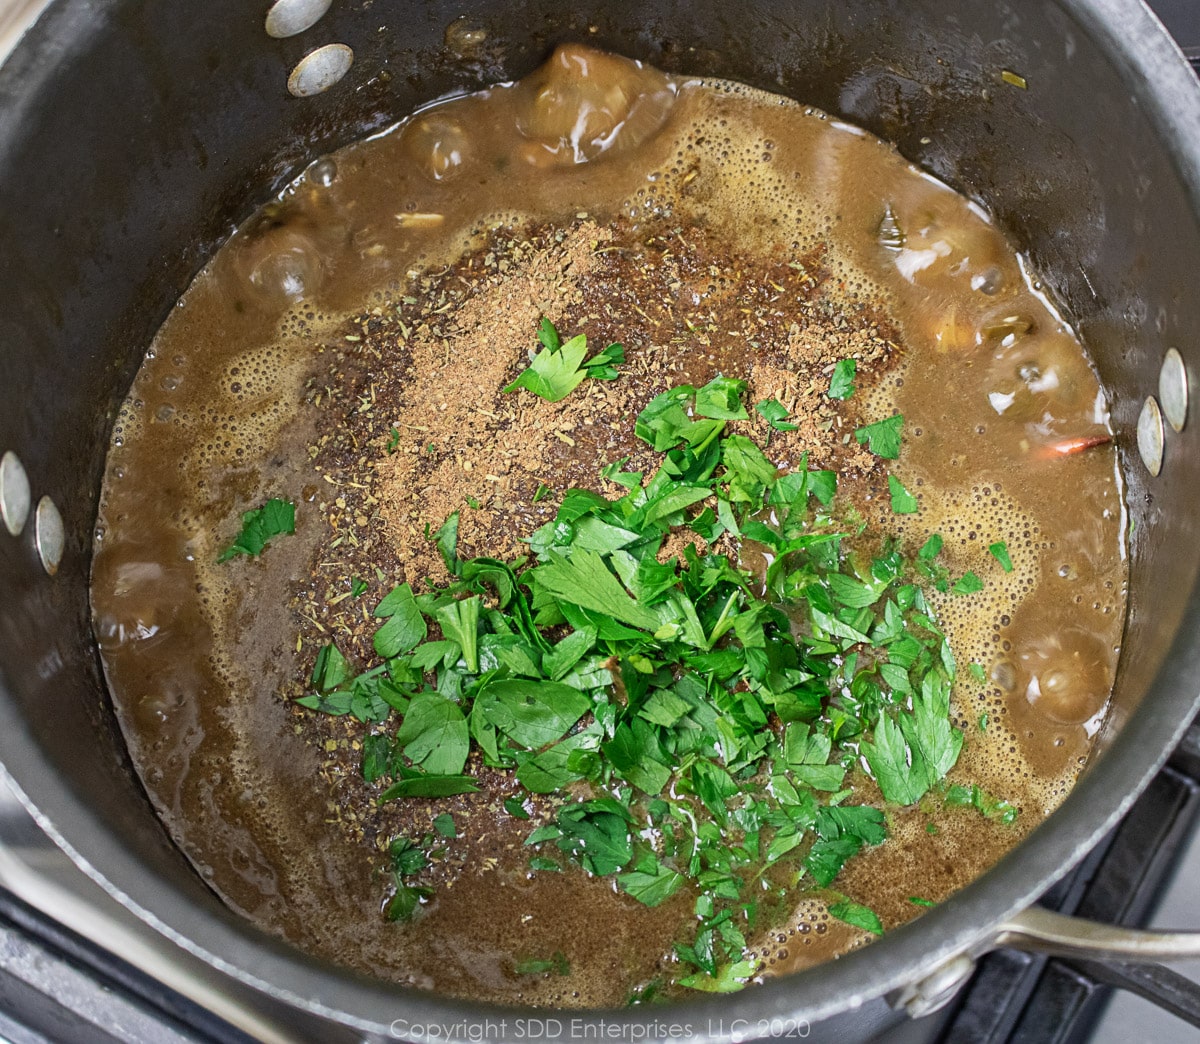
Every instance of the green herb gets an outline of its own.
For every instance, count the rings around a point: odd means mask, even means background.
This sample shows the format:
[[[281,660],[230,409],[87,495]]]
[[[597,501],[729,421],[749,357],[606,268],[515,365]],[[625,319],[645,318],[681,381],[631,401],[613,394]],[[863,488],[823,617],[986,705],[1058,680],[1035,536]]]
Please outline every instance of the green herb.
[[[428,866],[427,854],[407,838],[396,837],[389,842],[388,851],[395,891],[385,906],[385,916],[392,921],[407,921],[413,919],[420,906],[432,893],[432,889],[406,882],[405,878],[418,874]]]
[[[984,589],[984,585],[982,581],[974,572],[968,571],[953,585],[952,590],[953,594],[961,596],[976,593]]]
[[[550,795],[553,818],[527,833],[531,871],[560,872],[573,863],[647,906],[694,895],[696,934],[678,945],[678,985],[711,993],[737,990],[758,972],[742,932],[785,901],[778,881],[828,888],[848,862],[887,837],[885,809],[847,803],[866,764],[887,804],[912,805],[936,787],[941,795],[964,740],[949,716],[956,664],[921,584],[949,590],[936,533],[911,560],[887,540],[872,555],[863,538],[842,545],[861,525],[840,526],[835,474],[799,466],[783,471],[752,439],[725,433],[728,421],[746,418],[744,382],[720,376],[702,387],[674,387],[651,400],[636,420],[636,434],[663,456],[654,473],[625,473],[617,460],[603,474],[625,490],[614,500],[581,489],[564,491],[555,515],[527,538],[530,557],[516,562],[459,557],[457,512],[431,534],[453,579],[418,595],[405,583],[393,589],[376,607],[375,662],[357,675],[332,642],[317,655],[311,692],[296,701],[302,707],[370,723],[363,745],[363,776],[380,787],[379,800],[437,800],[480,789],[466,762],[508,773],[516,792],[502,801],[508,816],[530,820],[530,794]],[[687,533],[754,541],[770,553],[770,567],[754,576],[734,557],[689,547],[661,562],[666,538]],[[395,920],[414,917],[429,892],[415,877],[417,855],[406,855],[385,911]],[[902,417],[860,429],[860,440],[879,454],[898,452]],[[434,830],[451,849],[461,838],[450,812],[435,805]],[[878,930],[877,918],[848,901],[834,905],[869,930]],[[545,352],[566,351],[546,330]]]
[[[518,960],[515,965],[515,970],[518,975],[534,975],[552,973],[562,976],[570,975],[569,963],[561,951],[557,951],[547,960],[530,958]]]
[[[943,801],[949,807],[972,807],[987,819],[996,819],[1005,824],[1011,824],[1018,818],[1019,810],[1004,799],[996,799],[977,785],[964,786],[958,783],[947,788]]]
[[[408,839],[398,837],[391,840],[388,847],[388,854],[394,872],[402,876],[407,876],[420,872],[429,864],[425,852]]]
[[[1005,542],[1001,541],[989,545],[989,550],[992,555],[999,563],[1006,573],[1012,572],[1014,568]]]
[[[977,662],[968,663],[968,670],[974,680],[980,683],[986,682],[987,675],[983,666]]]
[[[502,391],[509,393],[524,388],[550,402],[557,402],[569,395],[586,377],[601,379],[615,379],[618,375],[617,366],[625,362],[623,347],[618,344],[612,344],[585,362],[587,347],[586,335],[580,334],[563,343],[550,319],[542,318],[538,334],[543,348],[533,359],[530,366]]]
[[[774,398],[761,401],[755,405],[755,410],[766,419],[772,428],[781,432],[797,430],[798,426],[785,420],[789,415],[787,410]]]
[[[894,513],[899,514],[911,514],[919,511],[919,501],[911,494],[907,490],[895,476],[888,475],[888,484],[891,497],[891,506]]]
[[[361,770],[364,780],[370,784],[387,774],[392,754],[392,742],[388,736],[380,734],[370,734],[363,740]]]
[[[389,432],[389,436],[385,446],[385,450],[389,455],[397,451],[401,438],[401,434],[396,427],[392,427]]]
[[[336,689],[351,676],[348,662],[333,643],[325,645],[317,654],[310,682],[320,691],[327,692]]]
[[[915,905],[930,908],[934,907],[938,904],[931,900],[914,896],[910,896],[907,901]]]
[[[858,428],[854,433],[859,445],[866,445],[871,452],[882,458],[896,460],[899,456],[903,415],[895,415],[878,422]]]
[[[827,907],[829,913],[834,917],[846,923],[877,935],[884,935],[883,926],[877,914],[867,907],[849,900],[844,900]]]
[[[536,504],[539,502],[551,492],[550,487],[540,483],[532,499],[532,503]]]
[[[404,775],[384,791],[379,798],[380,803],[401,798],[413,797],[428,798],[446,797],[464,793],[478,792],[479,788],[475,780],[466,775],[442,775],[418,772],[411,772]]]
[[[462,772],[469,750],[469,739],[467,722],[459,705],[436,692],[421,692],[413,697],[394,740],[414,765],[420,765],[425,772],[438,776],[455,776]]]
[[[468,495],[465,498],[467,505],[473,510],[479,510],[481,506],[481,502],[473,496]]]
[[[225,562],[238,555],[259,556],[274,536],[294,534],[295,530],[295,504],[284,499],[272,498],[261,507],[244,513],[242,517],[242,529],[235,541],[218,558],[218,562]]]
[[[406,583],[397,587],[384,598],[373,612],[376,617],[387,619],[387,623],[375,633],[373,642],[376,653],[385,659],[389,659],[403,652],[407,652],[425,639],[427,634],[427,625],[415,601],[410,585]]]
[[[845,358],[835,364],[830,383],[828,395],[831,399],[843,400],[848,398],[856,391],[854,381],[857,370],[857,362],[852,358]]]
[[[353,578],[351,584],[351,597],[358,598],[368,590],[369,585],[367,581],[360,578]]]

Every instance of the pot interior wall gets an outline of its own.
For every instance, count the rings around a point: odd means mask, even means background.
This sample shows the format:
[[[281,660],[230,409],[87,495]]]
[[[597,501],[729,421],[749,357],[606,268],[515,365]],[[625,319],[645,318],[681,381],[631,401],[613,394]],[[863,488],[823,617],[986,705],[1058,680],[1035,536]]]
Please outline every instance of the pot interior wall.
[[[311,159],[398,118],[426,99],[525,74],[561,40],[584,40],[676,71],[734,78],[799,98],[895,141],[905,155],[983,203],[1017,239],[1079,326],[1110,389],[1128,471],[1135,531],[1131,620],[1120,680],[1119,722],[1146,698],[1191,597],[1200,550],[1191,490],[1200,488],[1196,425],[1169,439],[1163,478],[1145,479],[1132,439],[1138,408],[1155,387],[1162,353],[1174,345],[1195,365],[1190,335],[1200,328],[1200,300],[1187,285],[1200,267],[1200,230],[1178,156],[1164,144],[1164,110],[1118,61],[1105,57],[1087,11],[1113,3],[998,3],[991,0],[669,0],[651,5],[593,0],[568,5],[552,0],[337,3],[319,26],[295,40],[271,41],[262,30],[262,5],[229,0],[196,3],[99,1],[55,5],[0,74],[0,383],[0,450],[15,449],[29,470],[35,496],[52,495],[67,521],[67,551],[57,577],[43,575],[28,527],[19,540],[0,535],[0,666],[4,687],[0,760],[87,857],[86,832],[100,823],[147,866],[221,917],[226,916],[164,836],[130,768],[102,684],[87,614],[87,572],[102,460],[115,410],[157,325],[218,242]],[[283,88],[290,67],[311,46],[336,41],[352,45],[358,58],[346,81],[312,100],[295,100]],[[444,47],[444,29],[456,17],[489,33],[477,60],[458,60]],[[1001,81],[1004,68],[1026,77],[1028,91]]]

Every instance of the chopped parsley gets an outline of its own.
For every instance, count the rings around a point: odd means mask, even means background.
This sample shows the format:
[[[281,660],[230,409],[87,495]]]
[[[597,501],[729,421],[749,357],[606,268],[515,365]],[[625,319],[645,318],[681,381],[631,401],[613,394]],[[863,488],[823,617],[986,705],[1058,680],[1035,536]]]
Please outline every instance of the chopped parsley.
[[[888,475],[888,482],[892,511],[897,514],[911,514],[919,511],[919,502],[901,483],[894,475]]]
[[[537,336],[543,347],[530,364],[504,391],[510,394],[521,387],[550,402],[556,402],[566,397],[587,377],[610,380],[619,376],[617,366],[625,362],[623,345],[613,343],[586,361],[587,337],[581,333],[563,342],[550,319],[542,318]]]
[[[977,785],[969,785],[953,784],[946,789],[943,802],[949,807],[968,807],[973,808],[987,819],[995,819],[1005,824],[1011,824],[1018,818],[1019,810],[1007,801],[993,797]]]
[[[526,538],[530,554],[515,561],[458,557],[456,513],[432,534],[453,581],[419,594],[399,584],[374,609],[376,662],[357,675],[333,642],[319,652],[304,707],[369,723],[361,770],[382,801],[450,796],[479,790],[474,765],[508,771],[520,791],[502,802],[509,817],[533,821],[525,839],[531,872],[561,872],[572,863],[649,907],[693,895],[696,934],[676,947],[676,984],[710,993],[738,990],[760,971],[747,955],[744,931],[784,911],[801,891],[824,898],[830,914],[876,935],[884,930],[875,912],[829,890],[847,861],[887,839],[885,808],[855,803],[855,777],[869,772],[887,803],[912,806],[931,791],[1003,818],[1002,803],[943,782],[960,754],[964,737],[950,716],[955,660],[925,593],[925,581],[948,587],[936,533],[911,559],[890,539],[871,546],[860,525],[839,523],[836,474],[800,466],[785,471],[746,435],[726,433],[728,421],[746,419],[744,382],[719,376],[701,388],[681,385],[653,398],[636,420],[636,435],[664,456],[652,475],[622,472],[619,460],[603,471],[625,491],[614,500],[580,488],[565,491],[555,516]],[[394,890],[385,912],[396,921],[417,917],[429,890],[413,880],[425,868],[426,850],[401,839],[389,848]],[[880,457],[899,454],[901,416],[859,429],[858,438]],[[713,545],[721,539],[762,548],[767,562],[756,575]],[[422,843],[452,844],[460,830],[445,812]],[[558,955],[517,962],[519,974],[563,973]],[[666,558],[666,538],[691,532],[709,542],[703,554],[693,542]],[[568,351],[544,322],[544,355]],[[914,500],[897,481],[891,492],[898,511]],[[755,407],[771,423],[783,420],[769,400]]]
[[[844,900],[828,906],[828,912],[834,917],[846,923],[877,935],[884,934],[883,926],[877,914],[867,907],[849,900]]]
[[[766,419],[772,428],[781,432],[786,432],[796,430],[798,426],[785,420],[789,415],[787,410],[774,398],[755,403],[755,410]]]
[[[1005,573],[1011,573],[1014,567],[1005,542],[1000,541],[989,545],[989,551],[1001,566]]]
[[[854,434],[859,444],[868,446],[869,451],[882,458],[895,460],[899,457],[903,419],[903,415],[895,415],[878,422],[858,428]]]
[[[836,363],[832,372],[828,394],[829,398],[839,400],[848,399],[856,389],[854,383],[857,371],[857,362],[852,358],[845,358]]]
[[[225,562],[239,555],[254,557],[260,555],[272,538],[281,535],[289,535],[295,533],[295,504],[285,499],[271,498],[262,507],[245,512],[242,516],[242,529],[233,543],[218,558],[218,562]]]
[[[976,593],[984,589],[983,581],[972,571],[968,571],[953,585],[952,590],[953,594],[961,596]]]
[[[520,959],[515,962],[514,970],[519,975],[535,975],[551,973],[566,977],[570,972],[569,963],[561,951],[557,951],[548,959],[540,959],[532,958]]]

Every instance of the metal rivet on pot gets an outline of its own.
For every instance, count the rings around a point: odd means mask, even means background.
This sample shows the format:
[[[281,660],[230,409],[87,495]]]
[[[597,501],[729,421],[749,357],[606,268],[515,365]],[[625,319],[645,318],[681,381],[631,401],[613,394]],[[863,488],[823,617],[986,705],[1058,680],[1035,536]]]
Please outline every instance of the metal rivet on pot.
[[[265,21],[265,29],[268,35],[275,38],[287,38],[301,33],[315,25],[327,12],[332,4],[332,0],[276,0],[267,13]]]
[[[47,496],[43,496],[38,503],[35,516],[35,544],[44,568],[49,575],[54,575],[59,567],[64,549],[65,533],[62,517],[54,502]]]
[[[1151,396],[1146,399],[1139,416],[1137,427],[1137,445],[1144,464],[1152,476],[1157,476],[1161,471],[1164,448],[1164,431],[1162,415],[1156,400]]]
[[[343,78],[353,64],[354,54],[351,48],[343,44],[329,44],[312,51],[299,61],[289,76],[287,86],[290,93],[297,97],[310,97],[325,91]]]
[[[1188,403],[1188,379],[1185,365],[1179,351],[1171,347],[1166,354],[1159,374],[1159,397],[1161,401],[1162,412],[1168,422],[1175,431],[1181,431],[1185,425]]]
[[[975,962],[967,955],[961,954],[949,959],[924,978],[897,991],[887,999],[896,1007],[902,1007],[913,1019],[923,1017],[939,1010],[947,1005],[972,975],[975,968]]]
[[[0,461],[0,514],[10,534],[16,536],[21,533],[28,517],[31,505],[31,492],[28,477],[22,464],[14,452],[6,451]]]

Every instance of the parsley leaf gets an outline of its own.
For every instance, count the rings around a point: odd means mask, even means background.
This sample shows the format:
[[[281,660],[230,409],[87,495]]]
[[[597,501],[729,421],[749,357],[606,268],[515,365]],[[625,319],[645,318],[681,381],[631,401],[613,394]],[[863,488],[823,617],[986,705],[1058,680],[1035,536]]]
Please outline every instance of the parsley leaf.
[[[891,497],[891,503],[892,511],[897,514],[911,514],[919,511],[919,502],[901,483],[895,476],[888,474],[888,484]]]
[[[1011,573],[1014,568],[1005,541],[1000,541],[989,545],[989,550],[993,557],[998,561],[1005,573]]]
[[[852,358],[846,358],[837,362],[832,373],[828,395],[832,399],[843,400],[848,398],[856,391],[854,381],[857,370],[857,362]]]
[[[435,692],[422,692],[413,697],[396,737],[396,743],[403,748],[404,754],[415,764],[420,764],[426,772],[436,775],[456,775],[463,770],[469,750],[469,738],[466,720],[458,704]]]
[[[398,586],[383,599],[373,612],[376,617],[387,618],[387,622],[375,633],[373,642],[376,653],[385,659],[390,659],[401,653],[408,652],[423,641],[427,635],[427,625],[415,601],[410,585],[406,583]]]
[[[717,377],[696,391],[694,409],[698,416],[716,419],[747,419],[747,413],[741,402],[741,397],[747,388],[746,381],[722,377]]]
[[[968,571],[955,583],[951,589],[953,594],[961,596],[976,593],[984,589],[983,581],[972,571]]]
[[[529,975],[544,974],[552,972],[560,976],[566,976],[570,974],[570,967],[567,959],[561,951],[557,951],[548,959],[538,959],[532,958],[520,959],[515,962],[514,969],[517,975]]]
[[[596,800],[564,806],[559,812],[555,823],[562,835],[555,841],[562,851],[577,858],[586,870],[598,876],[606,876],[624,868],[632,858],[632,842],[627,813],[614,801]]]
[[[601,613],[632,626],[653,631],[659,627],[659,617],[633,600],[610,571],[598,553],[580,549],[568,558],[551,552],[549,563],[535,568],[525,575],[536,582],[537,586],[562,601]]]
[[[890,459],[898,459],[901,443],[901,431],[903,424],[903,416],[898,414],[855,430],[855,437],[860,445],[867,445],[869,450],[881,458]]]
[[[929,788],[923,762],[913,764],[909,763],[910,752],[900,728],[889,716],[881,712],[875,726],[872,742],[863,741],[861,746],[868,763],[885,798],[901,805],[911,805],[920,799]]]
[[[585,335],[579,334],[563,343],[550,320],[543,317],[539,330],[539,338],[544,348],[532,359],[530,366],[502,390],[508,394],[522,387],[550,402],[556,402],[566,397],[588,376],[611,380],[619,375],[614,366],[625,362],[623,347],[614,343],[585,363],[587,340]]]
[[[478,792],[479,788],[474,778],[463,775],[443,775],[409,770],[379,796],[380,803],[404,797],[436,798],[466,793]]]
[[[295,533],[295,503],[279,498],[271,498],[262,507],[242,513],[242,530],[234,542],[218,557],[218,562],[225,562],[238,555],[259,556],[273,537]]]
[[[560,739],[592,706],[588,697],[571,686],[554,682],[518,679],[493,682],[485,687],[476,698],[484,707],[484,716],[500,731],[522,747],[538,750]]]
[[[639,862],[635,870],[618,876],[617,881],[621,889],[648,907],[658,906],[677,892],[685,882],[683,875],[662,865],[657,859],[651,857],[645,861]]]
[[[782,404],[772,398],[755,404],[756,411],[762,415],[775,430],[782,432],[797,430],[798,425],[785,421],[789,414]]]
[[[827,907],[829,914],[846,923],[877,935],[884,935],[883,926],[877,914],[869,908],[849,900],[844,900]]]

